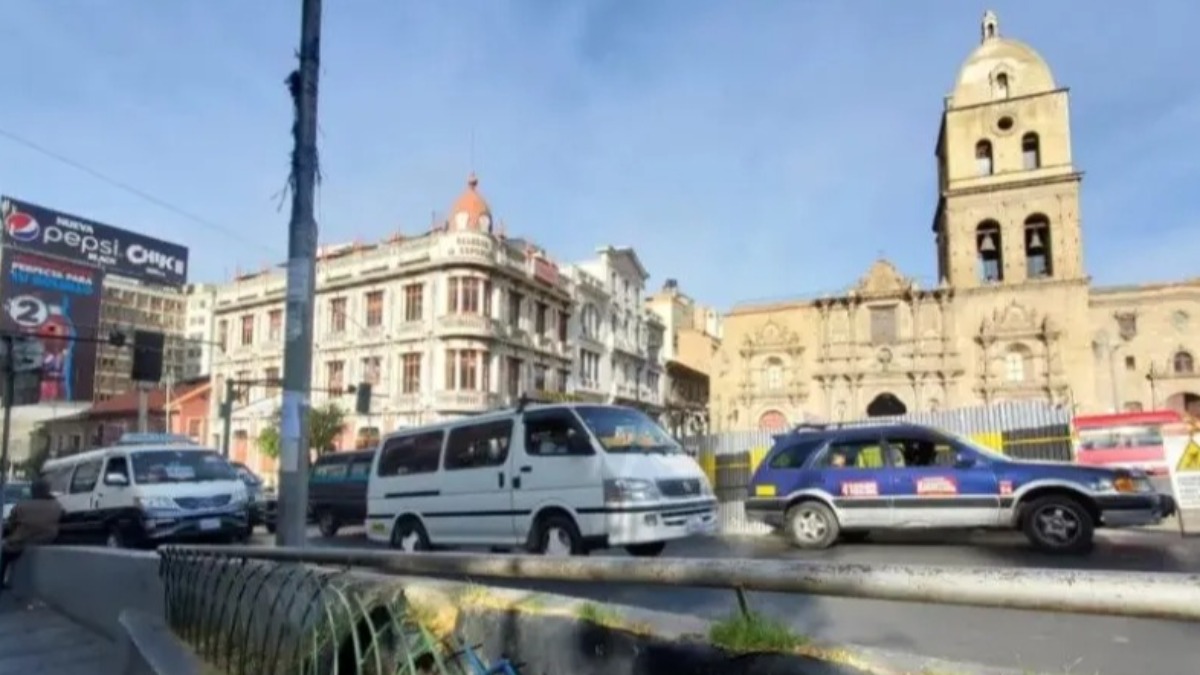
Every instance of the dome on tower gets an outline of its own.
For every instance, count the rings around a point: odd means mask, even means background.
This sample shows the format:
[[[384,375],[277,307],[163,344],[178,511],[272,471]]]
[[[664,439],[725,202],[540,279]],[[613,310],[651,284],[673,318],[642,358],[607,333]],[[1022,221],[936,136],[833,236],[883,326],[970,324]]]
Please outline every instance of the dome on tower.
[[[949,106],[955,108],[1051,91],[1057,88],[1048,64],[1034,49],[1022,42],[1001,36],[998,18],[994,12],[988,10],[981,21],[981,43],[968,57],[960,68],[954,90],[949,99]]]
[[[474,231],[491,232],[493,227],[493,221],[490,207],[479,193],[477,187],[479,181],[473,172],[468,176],[467,187],[449,210],[446,230],[451,231]]]

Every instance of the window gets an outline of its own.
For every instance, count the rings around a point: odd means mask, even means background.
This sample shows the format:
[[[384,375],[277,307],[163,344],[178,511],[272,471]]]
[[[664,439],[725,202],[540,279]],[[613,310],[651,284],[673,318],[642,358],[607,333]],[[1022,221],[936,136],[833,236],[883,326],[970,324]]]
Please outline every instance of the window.
[[[229,329],[227,320],[220,320],[217,324],[217,329],[216,340],[221,350],[225,351],[227,347],[227,342]]]
[[[351,463],[348,472],[349,478],[353,480],[364,480],[369,477],[371,466],[371,460],[362,460]]]
[[[525,438],[525,448],[527,453],[534,456],[545,457],[591,454],[594,452],[586,434],[569,410],[559,409],[527,413],[524,418]]]
[[[986,220],[979,224],[976,229],[978,272],[981,281],[989,283],[1002,281],[1004,277],[1003,268],[1002,241],[999,223],[993,220]]]
[[[283,309],[269,310],[268,317],[268,340],[271,342],[279,342],[282,338]]]
[[[341,461],[319,464],[313,468],[313,479],[330,480],[339,480],[345,477],[347,473],[347,464]]]
[[[65,467],[60,467],[51,471],[47,471],[43,473],[43,477],[47,482],[52,493],[59,495],[67,494],[70,489],[72,471],[74,467],[67,466]]]
[[[364,357],[361,362],[362,370],[362,381],[367,384],[376,385],[380,384],[381,368],[382,359],[378,356],[372,356],[370,357]]]
[[[1080,450],[1098,450],[1121,449],[1148,447],[1162,448],[1163,441],[1161,425],[1150,424],[1116,427],[1082,429],[1078,431]],[[1140,412],[1140,410],[1129,410],[1129,412]]]
[[[417,353],[403,354],[402,361],[402,389],[405,394],[419,393],[421,390],[421,375],[422,355]]]
[[[998,98],[1009,98],[1009,81],[1007,73],[999,73],[995,79],[996,91]],[[989,37],[994,37],[994,27],[989,25]]]
[[[1025,134],[1022,139],[1022,150],[1023,168],[1026,170],[1032,170],[1040,168],[1040,141],[1037,134],[1031,132]]]
[[[404,287],[404,296],[405,300],[404,315],[404,320],[408,322],[421,321],[423,313],[423,284],[409,284]]]
[[[867,469],[880,468],[884,466],[881,443],[876,439],[868,439],[859,441],[843,441],[833,444],[819,462],[819,467],[837,469],[848,468]]]
[[[345,331],[346,327],[346,318],[347,302],[346,298],[335,298],[330,300],[329,306],[330,308],[329,327],[331,332],[336,333],[341,333]]]
[[[459,365],[459,372],[458,389],[463,390],[472,391],[476,389],[477,381],[478,353],[473,350],[460,350],[458,353]]]
[[[447,439],[444,466],[445,470],[455,470],[501,466],[507,461],[513,427],[513,423],[510,419],[482,424],[459,427],[451,430]]]
[[[237,474],[229,462],[215,452],[188,450],[153,450],[137,452],[131,456],[135,483],[140,484],[185,483],[199,483],[217,480],[231,480],[236,478]]]
[[[506,357],[506,393],[514,397],[520,394],[522,378],[522,361],[514,357]]]
[[[339,392],[345,388],[345,361],[337,360],[326,362],[326,380],[328,389]]]
[[[557,391],[560,393],[566,393],[568,389],[568,385],[570,376],[570,371],[565,369],[558,370],[557,383]]]
[[[1006,381],[1012,383],[1017,383],[1024,382],[1026,378],[1026,363],[1028,354],[1023,348],[1014,346],[1004,355],[1004,376]]]
[[[80,464],[76,469],[76,472],[71,479],[71,494],[75,495],[81,492],[90,492],[96,485],[96,480],[100,478],[100,469],[104,462],[101,458]]]
[[[1045,215],[1035,214],[1028,217],[1025,222],[1025,248],[1027,272],[1028,278],[1049,278],[1053,275],[1051,253],[1050,228],[1049,220]]]
[[[234,381],[235,379],[234,396],[236,401],[241,404],[245,404],[249,402],[250,394],[250,386],[242,383],[250,382],[251,376],[251,372],[247,370],[243,370],[235,372]]]
[[[558,340],[565,343],[568,339],[569,321],[570,317],[569,313],[560,310],[557,315],[558,319]]]
[[[508,318],[510,325],[514,328],[520,328],[520,322],[523,299],[522,294],[510,290],[508,298]]]
[[[281,382],[280,373],[280,369],[277,367],[269,367],[264,370],[264,379],[271,383],[275,383],[277,385]]]
[[[240,318],[241,324],[241,329],[240,342],[241,346],[248,346],[253,344],[254,322],[254,315],[246,315]]]
[[[1172,360],[1173,370],[1175,374],[1192,374],[1194,371],[1194,363],[1192,355],[1186,351],[1180,350],[1174,356]]]
[[[377,327],[382,325],[383,319],[384,293],[380,290],[368,292],[366,298],[366,313],[365,322],[367,327]]]
[[[977,143],[975,150],[977,173],[980,176],[989,176],[993,174],[993,159],[992,144],[986,140],[982,140]]]
[[[953,468],[956,463],[957,450],[948,440],[913,437],[893,437],[887,439],[887,444],[893,463],[897,466],[912,468],[927,467],[940,467]]]
[[[198,442],[201,441],[203,434],[203,418],[193,418],[188,420],[187,427],[187,435]]]
[[[872,343],[878,345],[893,344],[897,341],[896,306],[870,308],[870,333]]]
[[[539,364],[534,366],[534,390],[537,392],[543,392],[547,390],[547,366]]]
[[[437,472],[441,453],[444,431],[435,431],[389,439],[384,443],[380,453],[378,475],[382,477],[430,473]]]
[[[810,456],[824,444],[824,440],[809,440],[799,442],[782,449],[771,459],[769,466],[776,469],[787,468],[799,468],[807,461]]]
[[[447,313],[454,314],[459,311],[459,282],[458,278],[450,277],[447,283]]]
[[[479,279],[473,278],[465,278],[461,280],[461,294],[460,311],[464,314],[479,314],[480,308],[480,295],[481,283]]]
[[[535,324],[535,333],[538,335],[545,335],[547,331],[547,314],[548,308],[545,303],[538,302],[536,305]]]
[[[118,474],[129,478],[128,463],[127,459],[121,455],[108,458],[104,473],[105,479],[109,475],[114,474]]]
[[[492,284],[490,280],[484,280],[482,284],[482,314],[487,317],[491,318],[493,315],[493,306],[492,297],[494,292]]]
[[[1127,402],[1123,404],[1123,411],[1125,412],[1137,413],[1145,411],[1143,405],[1139,402],[1133,401],[1135,402]]]
[[[1136,370],[1136,358],[1130,355],[1125,357],[1124,361],[1126,370],[1131,371]]]
[[[783,361],[776,357],[772,357],[766,360],[764,384],[767,390],[772,391],[777,391],[783,388]]]

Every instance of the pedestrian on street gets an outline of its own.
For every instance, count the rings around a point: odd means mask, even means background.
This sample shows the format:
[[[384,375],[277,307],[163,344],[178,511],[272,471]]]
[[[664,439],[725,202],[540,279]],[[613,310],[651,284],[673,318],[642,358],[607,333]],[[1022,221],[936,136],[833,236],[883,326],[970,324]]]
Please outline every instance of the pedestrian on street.
[[[5,530],[2,553],[0,553],[0,581],[6,589],[8,586],[8,574],[13,562],[19,558],[27,546],[53,543],[58,536],[59,526],[64,510],[50,490],[45,480],[39,478],[32,483],[30,498],[17,503],[12,509]]]

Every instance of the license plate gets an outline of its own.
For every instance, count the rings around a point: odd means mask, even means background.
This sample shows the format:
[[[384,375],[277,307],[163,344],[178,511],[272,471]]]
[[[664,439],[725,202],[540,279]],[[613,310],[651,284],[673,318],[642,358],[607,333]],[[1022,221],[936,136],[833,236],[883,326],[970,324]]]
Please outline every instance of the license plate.
[[[199,522],[199,528],[203,531],[219,530],[221,526],[221,521],[217,518],[207,518],[209,519],[204,519]]]
[[[703,531],[707,528],[706,524],[702,518],[696,517],[688,521],[686,528],[689,533],[695,533]]]

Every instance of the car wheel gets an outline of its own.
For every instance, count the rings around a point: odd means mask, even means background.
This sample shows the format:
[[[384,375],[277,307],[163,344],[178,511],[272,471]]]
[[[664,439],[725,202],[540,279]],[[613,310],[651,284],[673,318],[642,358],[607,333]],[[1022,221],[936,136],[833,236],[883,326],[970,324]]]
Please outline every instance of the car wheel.
[[[431,546],[425,529],[417,519],[411,517],[401,518],[394,528],[390,542],[391,548],[408,553],[416,553],[430,550]]]
[[[1085,553],[1091,550],[1094,542],[1094,533],[1095,523],[1086,508],[1077,500],[1066,496],[1052,495],[1035,500],[1026,507],[1023,520],[1023,532],[1035,548],[1052,553]]]
[[[861,543],[867,541],[870,536],[870,532],[865,530],[854,531],[842,532],[840,536],[841,541],[852,543]]]
[[[654,542],[650,543],[634,544],[624,547],[628,554],[635,557],[657,557],[665,550],[666,542]]]
[[[532,533],[532,551],[542,555],[557,557],[586,555],[587,551],[578,528],[570,517],[558,514],[552,514],[539,519]]]
[[[127,548],[124,536],[122,534],[119,527],[115,525],[109,529],[105,543],[106,548],[122,549]]]
[[[340,526],[336,518],[332,512],[328,511],[322,511],[318,517],[318,527],[322,536],[326,538],[332,538],[336,536]]]
[[[804,549],[822,549],[829,548],[837,541],[840,530],[837,518],[833,511],[823,503],[815,501],[806,501],[789,508],[786,516],[787,534],[790,540],[796,547]]]

